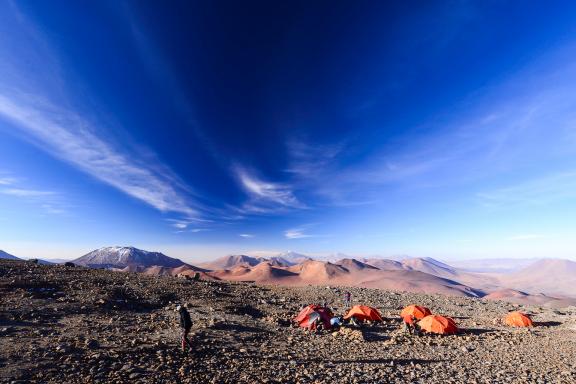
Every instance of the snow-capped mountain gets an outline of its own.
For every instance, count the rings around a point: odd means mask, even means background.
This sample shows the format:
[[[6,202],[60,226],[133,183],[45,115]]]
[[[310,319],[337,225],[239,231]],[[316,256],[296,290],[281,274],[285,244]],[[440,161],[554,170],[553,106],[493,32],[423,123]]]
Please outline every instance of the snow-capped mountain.
[[[298,253],[291,251],[287,251],[289,252],[284,252],[279,254],[272,258],[270,259],[275,259],[283,261],[281,262],[286,262],[293,265],[302,263],[309,260],[313,260],[312,258],[303,254]]]
[[[161,253],[142,250],[132,247],[105,247],[93,251],[77,259],[72,261],[76,264],[96,268],[124,268],[128,266],[141,266],[145,267],[154,266],[158,266],[175,268],[187,264],[178,259],[169,257]]]

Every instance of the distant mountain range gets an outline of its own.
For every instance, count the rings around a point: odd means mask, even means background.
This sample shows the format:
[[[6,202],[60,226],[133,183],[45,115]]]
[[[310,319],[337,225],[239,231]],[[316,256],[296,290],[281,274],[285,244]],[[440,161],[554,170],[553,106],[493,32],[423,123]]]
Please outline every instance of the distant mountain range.
[[[270,257],[257,257],[246,255],[229,255],[195,266],[157,252],[152,252],[130,247],[103,247],[71,261],[78,265],[94,268],[102,268],[126,272],[133,272],[159,276],[191,276],[199,272],[203,279],[242,281],[251,281],[261,284],[273,284],[294,286],[305,285],[330,285],[367,287],[391,290],[466,296],[497,300],[505,300],[517,303],[558,306],[576,305],[576,262],[567,260],[551,259],[538,260],[530,264],[524,259],[518,261],[518,266],[508,273],[473,272],[471,268],[462,268],[427,257],[415,258],[399,257],[395,260],[378,258],[358,259],[346,256],[338,260],[316,260],[308,256],[294,252],[286,252]],[[490,270],[499,270],[496,260],[469,262],[478,268],[488,265]],[[0,250],[0,258],[20,260],[21,259]],[[513,262],[506,259],[504,269],[509,269]]]
[[[569,295],[576,296],[576,262],[562,259],[542,259],[517,272],[502,276],[501,281],[506,287],[521,289],[527,292],[534,293],[544,293],[554,295]]]
[[[278,267],[289,267],[313,259],[309,257],[292,251],[289,252],[281,253],[275,256],[267,258],[265,257],[256,257],[245,255],[230,255],[219,258],[209,262],[200,264],[201,267],[212,270],[228,269],[240,266],[249,267],[253,267],[263,262],[268,262],[271,266]]]
[[[571,288],[575,285],[576,274],[574,270],[576,263],[568,260],[556,261],[551,260],[537,261],[532,267],[520,268],[527,263],[526,260],[516,260],[520,266],[513,268],[513,260],[506,260],[504,269],[511,268],[515,273],[477,273],[430,258],[414,258],[400,257],[396,260],[373,258],[360,260],[349,257],[334,261],[315,260],[304,255],[297,254],[298,260],[305,260],[298,263],[277,263],[278,260],[296,259],[282,254],[272,258],[260,258],[243,255],[237,256],[227,256],[202,265],[210,270],[209,274],[220,279],[242,281],[253,281],[266,284],[297,285],[315,284],[320,285],[338,285],[359,286],[416,292],[439,293],[453,295],[480,297],[530,304],[553,305],[576,304],[576,300],[563,298],[576,298],[576,292]],[[491,268],[496,268],[497,262],[491,260]],[[559,283],[556,277],[560,277],[563,282]]]
[[[210,274],[223,280],[248,281],[254,281],[259,283],[289,285],[332,285],[357,286],[416,292],[430,292],[454,295],[479,297],[484,294],[480,291],[457,282],[410,268],[401,266],[396,268],[385,269],[351,258],[347,258],[334,262],[323,261],[309,259],[301,263],[286,267],[273,266],[269,261],[263,261],[253,266],[242,264],[219,270],[213,270]],[[433,261],[426,261],[427,264]]]
[[[0,259],[15,260],[25,261],[31,259],[20,258],[10,254],[4,251],[0,250]],[[41,259],[37,259],[40,264],[48,265],[55,264],[54,262],[49,261]]]
[[[24,260],[19,258],[4,251],[0,250],[0,259],[17,260]]]

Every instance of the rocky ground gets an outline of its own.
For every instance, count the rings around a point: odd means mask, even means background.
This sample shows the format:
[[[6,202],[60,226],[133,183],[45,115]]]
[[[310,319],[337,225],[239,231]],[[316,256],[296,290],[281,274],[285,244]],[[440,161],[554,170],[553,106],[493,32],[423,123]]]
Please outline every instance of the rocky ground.
[[[0,261],[0,383],[137,383],[280,383],[373,383],[377,382],[448,383],[576,383],[576,307],[555,310],[474,299],[350,288],[354,301],[377,307],[386,318],[384,325],[359,329],[347,328],[337,333],[309,334],[302,329],[291,327],[289,321],[303,304],[327,300],[338,311],[342,310],[342,290],[334,287],[311,287],[289,288],[253,285],[249,283],[195,282],[169,277],[152,277],[135,274],[59,266],[43,266],[24,262]],[[400,308],[413,302],[427,306],[435,313],[452,316],[463,330],[459,335],[444,337],[408,337],[401,332],[398,315]],[[181,302],[188,303],[194,321],[193,338],[196,349],[194,354],[180,352],[178,345],[178,323],[174,305]],[[531,330],[506,328],[497,321],[513,308],[532,313],[537,326]]]

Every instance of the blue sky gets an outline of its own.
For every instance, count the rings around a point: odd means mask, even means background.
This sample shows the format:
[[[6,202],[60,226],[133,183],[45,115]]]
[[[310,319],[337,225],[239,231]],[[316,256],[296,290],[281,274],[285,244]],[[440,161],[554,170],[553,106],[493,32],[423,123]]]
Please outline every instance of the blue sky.
[[[231,253],[266,254],[288,250],[318,255],[341,252],[355,256],[390,255],[429,256],[446,259],[497,257],[576,257],[576,5],[571,2],[469,1],[356,2],[172,1],[169,6],[151,1],[118,1],[81,2],[56,0],[51,2],[3,1],[0,10],[0,248],[19,256],[74,257],[105,245],[133,245],[193,261]]]

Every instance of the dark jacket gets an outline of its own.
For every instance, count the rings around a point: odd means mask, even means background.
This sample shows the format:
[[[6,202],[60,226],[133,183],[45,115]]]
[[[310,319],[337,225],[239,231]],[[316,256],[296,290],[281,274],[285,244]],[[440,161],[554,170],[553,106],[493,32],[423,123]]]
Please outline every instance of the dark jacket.
[[[192,321],[189,313],[186,309],[182,307],[179,312],[180,316],[180,324],[181,328],[188,329],[192,327]]]

